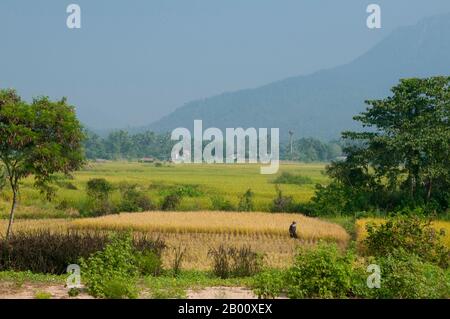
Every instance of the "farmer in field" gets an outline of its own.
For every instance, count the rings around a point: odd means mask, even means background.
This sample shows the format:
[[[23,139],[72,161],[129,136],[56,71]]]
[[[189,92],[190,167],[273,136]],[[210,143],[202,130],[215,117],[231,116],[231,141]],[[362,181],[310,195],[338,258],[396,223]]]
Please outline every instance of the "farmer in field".
[[[289,231],[290,237],[295,239],[298,238],[297,235],[297,226],[296,221],[293,221],[289,228]]]

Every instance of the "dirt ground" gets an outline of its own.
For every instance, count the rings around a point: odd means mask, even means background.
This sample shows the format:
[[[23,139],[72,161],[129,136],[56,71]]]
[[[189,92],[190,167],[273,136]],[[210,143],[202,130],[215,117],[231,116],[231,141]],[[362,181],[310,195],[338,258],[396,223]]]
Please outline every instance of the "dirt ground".
[[[257,298],[252,291],[246,288],[240,287],[209,287],[199,290],[187,290],[187,298],[190,299],[257,299]]]
[[[52,299],[94,299],[83,290],[77,297],[69,297],[67,288],[61,285],[51,284],[35,284],[25,283],[19,286],[16,283],[0,282],[0,299],[35,299],[40,294],[50,294]],[[187,299],[256,299],[256,297],[251,290],[243,287],[208,287],[203,289],[195,290],[189,289],[187,292]]]
[[[47,284],[35,284],[25,283],[19,286],[15,283],[2,282],[0,285],[0,299],[36,299],[38,295],[43,293],[51,295],[51,299],[91,299],[93,298],[83,291],[77,296],[75,297],[69,297],[68,293],[68,289],[62,285],[58,285],[54,284],[51,285]]]

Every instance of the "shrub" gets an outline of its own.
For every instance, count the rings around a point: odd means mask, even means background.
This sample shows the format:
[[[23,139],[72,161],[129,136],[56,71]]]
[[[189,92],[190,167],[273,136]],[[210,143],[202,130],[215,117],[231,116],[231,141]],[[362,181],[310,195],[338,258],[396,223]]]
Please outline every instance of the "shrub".
[[[211,199],[212,206],[213,210],[224,211],[234,211],[236,210],[233,204],[229,201],[220,196],[213,196]]]
[[[389,219],[381,225],[367,224],[366,227],[368,233],[367,237],[364,241],[364,246],[366,249],[366,254],[374,256],[385,256],[398,249],[403,249],[420,257],[425,261],[437,264],[443,268],[447,268],[449,265],[450,252],[441,241],[442,234],[438,233],[431,225],[431,221],[414,216],[402,216]]]
[[[106,243],[108,239],[105,235],[98,233],[83,233],[76,231],[70,231],[59,233],[52,233],[47,230],[42,230],[31,232],[18,232],[13,235],[7,243],[5,240],[0,241],[0,271],[10,270],[19,271],[29,271],[36,273],[65,274],[68,265],[76,263],[80,257],[87,257],[92,253],[102,249]]]
[[[151,188],[159,188],[159,194],[163,196],[171,195],[172,194],[176,194],[180,196],[181,197],[198,197],[203,195],[203,192],[201,190],[199,185],[193,184],[170,185],[161,185],[153,184],[152,183]]]
[[[107,199],[113,188],[112,184],[109,183],[106,179],[102,178],[96,178],[94,179],[90,179],[87,183],[87,188],[86,188],[88,196],[92,198],[100,200]]]
[[[293,199],[292,196],[284,196],[281,190],[277,184],[276,188],[277,196],[273,201],[272,203],[271,210],[273,212],[292,212],[294,209]]]
[[[181,201],[181,199],[180,195],[176,194],[175,192],[164,197],[161,207],[162,210],[167,211],[171,211],[176,210],[176,209],[179,205]]]
[[[38,291],[37,293],[36,291],[34,298],[37,299],[50,299],[52,298],[52,294],[48,292],[44,291]]]
[[[255,294],[261,299],[267,299],[271,298],[273,299],[279,296],[284,292],[286,285],[286,275],[284,271],[280,270],[267,270],[258,274],[254,277],[252,287]]]
[[[221,245],[217,248],[211,248],[207,255],[213,259],[213,273],[217,276],[224,279],[231,277],[243,277],[255,275],[261,271],[262,267],[263,255],[253,251],[250,247],[246,246],[240,248],[228,247]]]
[[[341,298],[345,297],[351,293],[352,287],[353,270],[352,265],[354,259],[353,255],[349,253],[345,255],[339,251],[336,244],[330,244],[320,243],[316,249],[309,249],[301,248],[296,256],[293,267],[288,271],[287,278],[287,293],[290,298]]]
[[[147,211],[155,209],[155,207],[149,197],[144,193],[138,189],[137,185],[133,184],[125,184],[120,184],[119,188],[122,196],[122,200],[119,207],[119,211],[134,212]]]
[[[80,258],[87,258],[92,254],[103,249],[110,240],[106,234],[99,232],[83,232],[75,230],[70,230],[66,232],[53,233],[47,230],[41,230],[30,232],[15,232],[7,244],[4,239],[0,241],[0,271],[12,270],[17,271],[30,271],[34,273],[59,274],[65,274],[68,265],[77,263]],[[151,251],[160,256],[165,247],[165,242],[159,239],[152,239],[146,236],[142,235],[134,239],[133,245],[137,251],[146,252]]]
[[[379,289],[372,289],[373,296],[377,298],[410,298],[415,299],[424,298],[428,299],[435,298],[450,298],[450,283],[446,278],[444,271],[437,266],[423,261],[417,256],[399,249],[386,256],[376,258],[374,262],[380,266],[381,272],[381,284]]]
[[[135,289],[130,287],[135,285],[139,271],[136,259],[136,256],[131,236],[117,235],[111,241],[104,249],[93,254],[87,259],[81,258],[80,263],[82,270],[83,280],[88,288],[90,294],[95,297],[108,298],[121,298],[125,297],[132,298],[136,298]]]
[[[248,189],[242,196],[240,199],[238,207],[238,211],[252,211],[254,206],[253,201],[254,193],[250,190],[252,189]]]
[[[161,256],[154,252],[155,251],[148,250],[143,252],[138,252],[136,256],[138,267],[141,274],[146,275],[156,276],[160,275],[163,269],[162,264]]]
[[[298,175],[293,174],[288,172],[282,172],[273,182],[276,184],[291,184],[298,185],[313,184],[313,182],[311,178],[306,176]]]
[[[113,189],[113,187],[106,179],[102,178],[95,178],[97,179],[92,179],[87,182],[87,194],[89,198],[89,208],[91,212],[94,216],[99,216],[111,214],[116,212],[116,209],[109,199],[109,196]]]
[[[127,298],[130,299],[134,299],[138,298],[139,292],[136,285],[133,281],[130,282],[128,278],[115,277],[110,280],[106,281],[103,290],[104,297],[111,299],[123,299]]]
[[[173,248],[174,252],[174,259],[172,265],[172,271],[174,276],[178,276],[181,271],[182,265],[186,252],[186,247],[185,247],[180,244],[179,246]]]

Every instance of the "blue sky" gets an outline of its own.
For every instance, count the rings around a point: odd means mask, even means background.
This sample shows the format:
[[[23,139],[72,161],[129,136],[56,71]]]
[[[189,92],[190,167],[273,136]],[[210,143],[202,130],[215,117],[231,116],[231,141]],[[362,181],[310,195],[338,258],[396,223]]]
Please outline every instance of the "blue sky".
[[[14,87],[27,99],[37,95],[48,95],[55,99],[65,95],[76,107],[81,120],[89,126],[99,129],[147,125],[189,101],[228,91],[258,86],[291,76],[305,74],[346,63],[363,53],[397,27],[413,24],[425,17],[450,11],[450,0],[344,0],[116,0],[73,0],[69,1],[53,0],[1,0],[0,8],[0,87]],[[369,30],[366,26],[366,6],[371,3],[378,3],[382,9],[382,30]],[[66,26],[66,7],[71,3],[78,3],[82,10],[82,30],[69,30]]]

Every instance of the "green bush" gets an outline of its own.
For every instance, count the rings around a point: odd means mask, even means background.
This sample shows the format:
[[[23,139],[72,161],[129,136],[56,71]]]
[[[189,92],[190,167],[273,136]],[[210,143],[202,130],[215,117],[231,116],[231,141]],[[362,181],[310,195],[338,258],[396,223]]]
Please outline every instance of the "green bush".
[[[273,182],[276,184],[289,184],[300,185],[313,184],[313,182],[311,178],[306,176],[298,175],[293,174],[288,172],[282,172]]]
[[[253,201],[254,193],[250,190],[252,189],[249,189],[241,196],[238,207],[238,211],[253,211],[254,205]]]
[[[135,299],[139,297],[139,292],[135,283],[130,281],[126,278],[119,277],[115,277],[110,280],[105,282],[103,289],[104,297],[111,299]]]
[[[137,212],[154,210],[155,206],[147,195],[143,192],[139,190],[137,185],[133,184],[123,183],[119,186],[122,198],[119,208],[120,211],[127,212]]]
[[[214,196],[212,197],[211,198],[212,208],[213,210],[222,211],[235,211],[236,209],[233,204],[229,201],[225,199],[221,196]]]
[[[353,268],[354,257],[351,253],[344,254],[340,252],[336,244],[330,244],[320,243],[316,249],[301,248],[296,256],[293,267],[288,271],[287,278],[287,293],[290,298],[342,298],[348,296],[352,292]]]
[[[86,189],[89,197],[97,199],[104,199],[108,198],[109,195],[113,189],[113,188],[112,184],[107,181],[106,179],[102,178],[96,178],[94,179],[90,179],[87,183]]]
[[[271,211],[274,212],[292,212],[295,208],[294,209],[293,197],[291,196],[284,196],[281,189],[280,189],[277,184],[276,188],[277,196],[273,201],[271,207]]]
[[[258,274],[254,277],[252,285],[253,291],[258,297],[260,299],[273,299],[281,295],[285,291],[286,283],[286,275],[284,271],[280,270],[270,269],[272,270],[266,270]]]
[[[374,263],[380,266],[381,272],[381,284],[379,289],[372,289],[371,292],[375,298],[396,298],[415,299],[424,298],[428,299],[437,298],[450,298],[450,282],[444,271],[439,267],[430,263],[422,261],[420,257],[400,249],[393,252],[386,256],[376,258]]]
[[[138,267],[141,274],[146,275],[157,276],[161,274],[163,270],[161,257],[156,253],[152,251],[146,251],[142,252],[138,252],[136,256]]]
[[[213,259],[213,273],[217,276],[224,279],[231,277],[243,277],[252,276],[258,273],[262,270],[263,262],[263,255],[260,254],[254,251],[248,246],[244,246],[239,248],[231,247],[226,247],[225,245],[221,245],[217,248],[211,248],[207,255]]]
[[[447,268],[450,263],[450,252],[441,241],[442,234],[438,233],[431,225],[431,221],[415,216],[402,216],[391,218],[381,225],[369,224],[366,227],[368,234],[364,241],[364,245],[367,255],[377,256],[381,257],[389,254],[393,251],[399,249],[403,249],[420,257],[425,261],[433,263],[443,268]]]
[[[164,197],[163,201],[161,205],[161,209],[164,211],[174,211],[179,205],[181,201],[181,196],[176,193],[172,193],[174,194],[170,194],[165,197]]]
[[[125,293],[119,297],[135,298],[134,289],[130,288],[132,284],[135,285],[139,271],[136,259],[136,254],[133,245],[133,241],[130,235],[122,235],[115,235],[109,244],[101,251],[95,253],[87,259],[81,258],[80,263],[82,270],[82,280],[88,288],[90,294],[95,297],[106,298],[116,298],[121,293]]]
[[[97,178],[93,179],[90,179],[87,183],[86,189],[89,200],[88,203],[88,208],[91,213],[95,216],[99,216],[111,214],[117,211],[116,207],[113,205],[109,198],[111,191],[112,193],[113,188],[112,184],[103,178]]]

